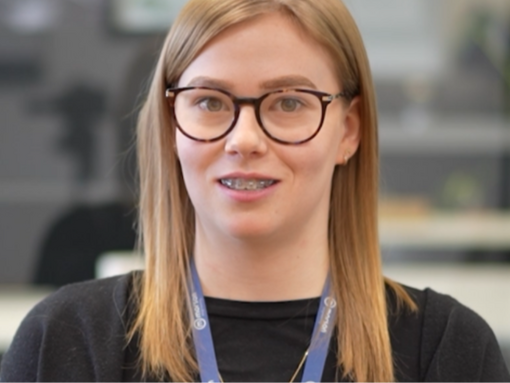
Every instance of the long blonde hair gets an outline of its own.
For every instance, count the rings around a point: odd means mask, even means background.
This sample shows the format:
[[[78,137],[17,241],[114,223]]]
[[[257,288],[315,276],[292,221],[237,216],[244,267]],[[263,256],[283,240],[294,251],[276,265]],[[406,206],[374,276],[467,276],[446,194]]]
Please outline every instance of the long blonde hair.
[[[334,172],[330,199],[329,236],[330,260],[333,290],[338,300],[338,365],[342,367],[345,376],[358,381],[390,381],[394,379],[392,354],[387,325],[385,281],[381,271],[377,224],[378,176],[377,123],[375,96],[367,57],[360,34],[348,10],[340,0],[191,0],[183,9],[166,38],[147,99],[139,115],[138,132],[138,151],[140,175],[140,245],[146,259],[146,270],[134,284],[134,298],[139,310],[128,336],[139,335],[141,369],[151,376],[178,381],[191,381],[198,369],[191,343],[187,288],[188,266],[194,243],[194,210],[185,187],[181,170],[175,151],[175,129],[164,94],[166,86],[176,83],[186,68],[209,41],[228,27],[267,12],[281,12],[296,22],[329,52],[337,66],[337,75],[345,92],[359,95],[362,124],[360,148],[346,166],[337,166]],[[414,307],[413,302],[399,285],[387,280],[386,283],[408,307]]]

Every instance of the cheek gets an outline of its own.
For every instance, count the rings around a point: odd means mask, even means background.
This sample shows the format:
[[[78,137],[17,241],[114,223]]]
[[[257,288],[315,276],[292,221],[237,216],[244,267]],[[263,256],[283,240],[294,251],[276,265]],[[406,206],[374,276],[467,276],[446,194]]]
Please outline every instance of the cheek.
[[[308,150],[299,157],[299,161],[302,167],[313,173],[321,174],[324,173],[331,173],[337,164],[337,155],[341,146],[343,132],[343,128],[338,122],[331,119],[327,119],[318,135],[311,141]]]
[[[180,132],[176,130],[175,141],[175,150],[178,158],[182,163],[183,157],[185,157],[187,152],[190,148],[189,149],[190,140],[183,136]]]
[[[191,197],[194,194],[199,194],[200,190],[204,190],[204,187],[199,185],[206,183],[211,176],[212,168],[217,161],[218,145],[214,143],[202,143],[191,140],[179,134],[176,136],[176,151],[181,167],[186,187]]]
[[[178,132],[176,136],[176,150],[177,156],[180,162],[183,169],[191,169],[199,166],[200,162],[203,162],[203,157],[207,155],[207,152],[211,144],[204,144],[190,139],[184,136]]]
[[[313,150],[306,150],[293,158],[293,165],[295,174],[301,182],[305,183],[305,187],[318,188],[322,188],[326,187],[331,179],[335,165],[335,157],[329,147],[319,146]]]
[[[304,152],[295,159],[295,169],[300,175],[301,182],[305,183],[304,188],[315,194],[319,194],[326,193],[329,197],[329,191],[335,167],[337,166],[337,150],[339,143],[339,134],[333,135],[325,135],[314,143],[313,150],[308,150]]]
[[[179,160],[187,190],[192,192],[193,188],[193,183],[197,182],[197,177],[200,172],[200,155],[196,155],[200,153],[200,150],[197,150],[196,145],[187,138],[178,136],[176,142],[176,148],[177,156]]]

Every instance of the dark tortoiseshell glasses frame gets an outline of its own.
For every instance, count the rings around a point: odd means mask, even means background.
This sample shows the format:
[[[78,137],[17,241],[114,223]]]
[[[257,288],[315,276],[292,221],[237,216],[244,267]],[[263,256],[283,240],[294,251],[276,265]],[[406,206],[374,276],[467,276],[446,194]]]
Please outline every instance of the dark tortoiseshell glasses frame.
[[[237,97],[228,92],[221,89],[206,87],[186,87],[178,88],[168,87],[165,92],[165,96],[168,100],[171,108],[176,126],[183,135],[193,140],[201,142],[215,142],[227,136],[233,129],[237,123],[240,113],[241,105],[253,105],[257,122],[259,126],[269,138],[281,144],[288,145],[297,145],[302,144],[311,140],[318,134],[323,125],[327,108],[332,101],[338,98],[343,98],[349,101],[354,97],[344,92],[340,92],[336,94],[331,94],[319,91],[304,89],[282,89],[269,92],[257,98],[243,97]],[[321,104],[321,115],[319,123],[313,134],[306,138],[298,141],[286,141],[274,136],[265,128],[261,118],[260,109],[262,102],[268,97],[274,94],[292,92],[300,92],[312,95],[317,97]],[[208,90],[220,92],[230,98],[234,106],[234,112],[233,119],[229,127],[220,135],[212,138],[206,139],[195,137],[186,132],[180,125],[177,118],[174,106],[175,100],[179,93],[193,89],[198,90]]]

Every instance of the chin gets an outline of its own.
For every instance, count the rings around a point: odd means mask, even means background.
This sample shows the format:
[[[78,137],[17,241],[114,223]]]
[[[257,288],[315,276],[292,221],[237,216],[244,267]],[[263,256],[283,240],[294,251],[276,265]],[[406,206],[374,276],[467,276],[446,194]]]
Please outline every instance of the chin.
[[[247,222],[243,224],[239,223],[230,225],[225,231],[231,237],[241,241],[251,242],[256,241],[262,241],[273,238],[275,236],[276,232],[275,228],[272,228],[267,225],[262,223],[258,224],[254,224],[254,222]]]

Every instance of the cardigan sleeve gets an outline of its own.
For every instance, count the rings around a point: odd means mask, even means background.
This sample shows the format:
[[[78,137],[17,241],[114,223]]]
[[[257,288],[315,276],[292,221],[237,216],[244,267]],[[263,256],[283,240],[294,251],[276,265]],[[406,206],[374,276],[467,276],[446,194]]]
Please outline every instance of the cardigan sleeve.
[[[122,377],[122,367],[126,343],[125,336],[126,331],[122,315],[125,305],[126,288],[128,276],[75,284],[62,288],[35,306],[23,321],[2,361],[0,372],[0,381],[120,381]]]
[[[497,341],[492,330],[484,320],[478,315],[452,298],[435,292],[429,289],[425,291],[427,297],[424,315],[421,356],[422,376],[424,381],[476,381],[480,382],[491,381],[510,381],[510,376]]]

